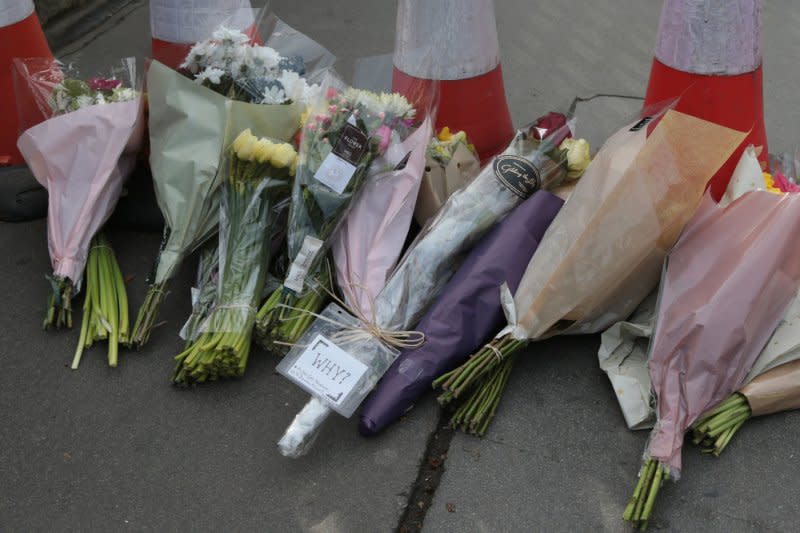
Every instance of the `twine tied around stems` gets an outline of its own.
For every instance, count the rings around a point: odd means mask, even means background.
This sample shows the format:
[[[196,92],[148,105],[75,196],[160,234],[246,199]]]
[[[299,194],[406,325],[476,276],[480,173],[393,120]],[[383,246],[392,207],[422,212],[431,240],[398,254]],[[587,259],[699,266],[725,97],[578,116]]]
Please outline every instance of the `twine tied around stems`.
[[[490,342],[485,345],[484,348],[489,350],[493,352],[498,362],[502,362],[505,358],[505,357],[501,351],[495,346]]]
[[[334,325],[342,329],[330,337],[331,342],[344,344],[364,340],[376,339],[388,347],[402,350],[419,348],[424,344],[426,339],[424,333],[416,330],[402,330],[398,331],[383,329],[376,324],[376,316],[373,297],[369,296],[370,309],[372,320],[368,319],[360,310],[355,310],[349,306],[322,283],[317,285],[337,304],[357,319],[360,325],[354,326],[311,311],[283,304],[277,306],[309,315]],[[293,347],[297,344],[276,342],[275,343]],[[350,290],[361,285],[351,283],[349,288]],[[290,319],[280,318],[283,322]]]

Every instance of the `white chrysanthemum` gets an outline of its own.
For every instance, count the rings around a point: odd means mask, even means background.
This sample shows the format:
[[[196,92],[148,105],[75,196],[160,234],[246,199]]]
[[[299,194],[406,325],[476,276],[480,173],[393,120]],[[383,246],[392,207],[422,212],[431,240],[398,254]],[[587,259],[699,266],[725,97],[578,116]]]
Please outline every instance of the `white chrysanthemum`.
[[[319,97],[321,92],[321,86],[316,84],[309,85],[306,80],[293,71],[282,71],[278,80],[284,88],[287,98],[294,102],[309,105],[316,101]]]
[[[379,95],[370,91],[352,88],[348,88],[344,93],[344,98],[349,101],[357,104],[365,108],[367,112],[373,115],[378,115],[379,113],[384,111]]]
[[[263,93],[262,104],[282,104],[286,102],[287,96],[284,90],[277,86],[273,86],[265,89]]]
[[[51,106],[56,113],[62,113],[68,110],[70,105],[71,101],[70,97],[66,94],[64,86],[60,84],[54,88],[52,95]]]
[[[195,77],[195,79],[198,83],[202,83],[207,80],[212,84],[217,85],[221,83],[221,78],[226,75],[226,71],[218,68],[207,68],[202,72],[198,73]]]
[[[229,44],[243,44],[250,41],[250,37],[238,30],[233,29],[221,26],[211,34],[213,39],[220,42],[224,45]]]
[[[280,54],[275,50],[269,47],[262,46],[247,47],[248,61],[253,70],[253,77],[264,77],[271,73],[275,72],[282,58]]]
[[[411,118],[415,115],[415,110],[405,97],[397,93],[382,93],[380,96],[380,101],[386,113],[399,117]]]
[[[100,105],[105,104],[107,103],[106,99],[103,94],[104,93],[98,92],[94,95],[93,100],[93,104],[96,105]]]
[[[192,73],[197,73],[200,69],[204,67],[208,59],[208,56],[213,46],[209,41],[203,41],[202,42],[196,43],[190,50],[180,68],[188,70]]]

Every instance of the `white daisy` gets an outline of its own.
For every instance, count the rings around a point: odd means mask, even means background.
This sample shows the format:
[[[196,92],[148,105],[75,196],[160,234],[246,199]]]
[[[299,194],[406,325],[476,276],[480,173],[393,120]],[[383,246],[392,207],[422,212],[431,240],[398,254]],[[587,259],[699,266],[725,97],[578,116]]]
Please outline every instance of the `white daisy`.
[[[286,94],[283,89],[277,86],[272,86],[265,89],[263,93],[262,104],[282,104],[286,102],[287,98]]]
[[[213,85],[217,85],[221,83],[221,79],[227,73],[223,70],[218,68],[208,68],[201,72],[195,75],[195,79],[198,83],[202,83],[207,80]]]
[[[249,37],[240,31],[222,26],[212,33],[213,40],[220,41],[223,45],[230,44],[243,44],[250,41],[250,37]]]

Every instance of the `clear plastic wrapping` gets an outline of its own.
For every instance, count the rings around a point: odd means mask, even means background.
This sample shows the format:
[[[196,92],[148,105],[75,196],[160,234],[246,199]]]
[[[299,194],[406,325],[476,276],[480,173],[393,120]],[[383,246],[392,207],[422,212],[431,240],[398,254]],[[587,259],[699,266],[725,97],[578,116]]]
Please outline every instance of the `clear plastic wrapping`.
[[[378,339],[363,330],[361,322],[333,302],[325,308],[320,316],[306,332],[277,367],[277,371],[314,396],[296,417],[279,442],[279,448],[282,454],[289,457],[298,457],[306,452],[320,427],[330,412],[336,412],[346,417],[350,417],[398,355],[398,351],[385,345]],[[328,385],[329,378],[338,378],[340,369],[348,369],[352,383]],[[317,349],[320,342],[325,350],[331,350],[330,344],[346,352],[346,356],[326,355],[330,352]],[[347,386],[346,392],[341,388],[343,384]],[[337,391],[339,396],[332,394]]]

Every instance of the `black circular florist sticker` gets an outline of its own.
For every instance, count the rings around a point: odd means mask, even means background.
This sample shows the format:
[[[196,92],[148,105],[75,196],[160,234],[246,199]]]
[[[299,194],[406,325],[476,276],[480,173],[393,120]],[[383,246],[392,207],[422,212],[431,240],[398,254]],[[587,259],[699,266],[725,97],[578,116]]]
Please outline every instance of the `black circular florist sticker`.
[[[539,170],[528,160],[520,156],[508,155],[502,155],[495,158],[493,165],[493,170],[498,180],[513,193],[521,198],[525,199],[541,188],[541,178]]]

